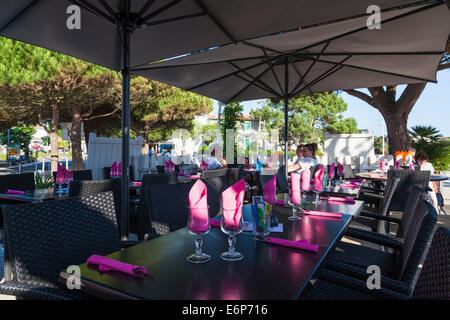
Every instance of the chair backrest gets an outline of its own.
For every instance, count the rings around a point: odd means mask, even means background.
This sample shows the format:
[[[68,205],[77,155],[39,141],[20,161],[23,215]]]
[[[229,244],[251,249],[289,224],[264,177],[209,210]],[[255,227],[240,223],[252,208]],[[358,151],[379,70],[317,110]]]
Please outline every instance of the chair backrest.
[[[284,166],[283,168],[279,168],[279,169],[277,172],[277,188],[279,192],[288,192],[289,188],[289,184],[285,173],[286,172]]]
[[[419,265],[423,256],[428,242],[431,238],[437,221],[437,214],[436,210],[431,203],[424,199],[419,201],[404,240],[404,244],[398,254],[396,266],[397,266],[396,273],[397,278],[412,287],[413,280],[418,270]]]
[[[410,187],[408,196],[404,211],[403,211],[400,223],[397,231],[396,236],[400,238],[405,238],[407,232],[409,227],[418,203],[420,199],[427,197],[427,192],[418,186],[414,185]]]
[[[165,173],[161,174],[144,174],[142,180],[142,185],[145,186],[151,184],[176,184],[177,182],[177,177],[176,173]]]
[[[258,185],[260,193],[263,194],[264,185],[271,179],[272,179],[274,175],[263,175],[259,172],[257,172]]]
[[[388,170],[388,177],[395,173],[401,179],[391,201],[389,209],[391,211],[404,211],[408,195],[409,188],[413,185],[417,185],[425,190],[429,183],[430,171],[421,171],[399,170]]]
[[[31,204],[10,206],[4,209],[5,255],[9,268],[5,278],[23,283],[37,283],[48,282],[57,284],[60,271],[71,265],[78,265],[84,263],[91,254],[105,255],[121,249],[112,191],[85,198],[70,198],[62,200]]]
[[[209,211],[210,217],[214,217],[222,213],[222,192],[228,188],[227,178],[226,177],[227,167],[222,169],[202,171],[201,175],[201,179],[207,187],[207,198],[209,207]]]
[[[103,170],[103,178],[106,179],[110,179],[111,177],[111,167],[104,167]],[[133,181],[135,180],[134,171],[132,166],[129,166],[129,177],[131,181]]]
[[[226,175],[227,181],[227,185],[230,186],[242,179],[242,168],[236,167],[230,168],[232,167],[226,167],[227,171]]]
[[[395,173],[390,176],[389,177],[384,190],[384,196],[380,204],[380,208],[381,208],[379,213],[383,215],[387,215],[391,202],[400,182],[400,179]]]
[[[121,208],[121,179],[109,179],[107,180],[75,180],[70,182],[69,189],[69,197],[79,197],[84,198],[96,195],[104,192],[113,191],[114,197],[114,204],[116,212],[116,217],[118,222],[119,228],[121,224],[120,216]]]
[[[439,227],[434,234],[432,242],[418,279],[414,289],[412,299],[425,300],[450,300],[450,233],[449,229],[443,227]]]
[[[151,233],[160,235],[164,235],[187,226],[187,224],[189,213],[189,192],[195,182],[187,182],[189,183],[165,184],[150,184],[141,190],[141,199],[143,199],[143,207],[149,218]]]
[[[9,189],[19,190],[23,191],[36,189],[34,173],[30,172],[31,173],[16,174],[0,175],[0,193],[5,193]]]

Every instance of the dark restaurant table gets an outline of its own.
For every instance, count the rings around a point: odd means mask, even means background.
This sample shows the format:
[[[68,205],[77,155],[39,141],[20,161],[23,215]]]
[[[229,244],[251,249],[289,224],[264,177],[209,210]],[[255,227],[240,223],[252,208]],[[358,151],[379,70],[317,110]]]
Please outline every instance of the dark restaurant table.
[[[54,188],[49,188],[45,189],[40,189],[25,191],[25,194],[0,194],[0,199],[7,200],[29,203],[32,202],[41,202],[45,201],[52,200],[64,199],[68,197],[68,194],[59,194],[55,192]]]
[[[358,201],[353,205],[343,205],[329,204],[322,200],[318,210],[344,213],[342,218],[332,218],[304,215],[301,221],[292,222],[287,219],[292,213],[292,209],[274,205],[273,213],[283,225],[284,233],[272,233],[270,236],[292,240],[306,239],[312,244],[319,244],[319,249],[317,253],[255,241],[252,234],[245,232],[237,236],[236,250],[244,254],[244,259],[237,262],[228,262],[221,259],[220,254],[227,250],[227,236],[219,229],[214,228],[204,237],[203,250],[213,258],[205,264],[191,264],[185,259],[194,252],[194,237],[184,228],[166,235],[108,255],[109,258],[136,265],[145,266],[150,276],[143,278],[133,277],[116,271],[98,272],[97,266],[84,264],[80,265],[82,290],[92,295],[106,299],[189,299],[196,300],[283,299],[297,299],[315,273],[323,266],[326,258],[344,234],[353,217],[358,215],[364,206],[364,202]],[[64,284],[69,274],[62,270],[59,281]],[[306,208],[316,208],[311,204],[304,204]]]
[[[341,187],[341,185],[337,184],[334,186],[330,186],[324,187],[323,192],[322,190],[321,195],[327,196],[348,197],[354,198],[358,196],[360,188],[355,188]],[[342,184],[346,184],[351,182],[345,182]]]

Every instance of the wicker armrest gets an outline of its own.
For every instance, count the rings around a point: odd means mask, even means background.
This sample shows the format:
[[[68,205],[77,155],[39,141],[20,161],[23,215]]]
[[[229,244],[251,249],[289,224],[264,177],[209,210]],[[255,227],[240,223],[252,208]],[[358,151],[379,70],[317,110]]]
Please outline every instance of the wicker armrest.
[[[345,235],[351,237],[367,241],[399,250],[401,249],[404,243],[404,239],[400,238],[396,238],[391,236],[378,233],[370,231],[349,227]]]
[[[92,298],[79,290],[70,290],[52,286],[45,286],[45,284],[33,283],[19,283],[13,280],[11,281],[6,281],[0,284],[0,293],[2,294],[20,297],[25,299],[38,300],[86,300]]]
[[[326,268],[341,274],[361,280],[365,282],[370,275],[366,270],[332,259],[329,259]],[[379,285],[383,288],[394,291],[407,296],[410,297],[412,293],[412,287],[400,281],[395,280],[381,275],[380,280],[381,284]],[[383,270],[380,271],[383,272]]]
[[[375,219],[382,220],[389,222],[400,224],[401,220],[401,219],[393,217],[387,216],[382,215],[377,213],[371,212],[365,209],[364,208],[360,214],[362,216]]]
[[[322,271],[319,276],[319,279],[327,281],[358,291],[375,297],[380,299],[393,300],[408,300],[409,296],[383,287],[382,285],[380,289],[368,289],[366,281],[354,278],[350,276],[333,271],[325,268]]]

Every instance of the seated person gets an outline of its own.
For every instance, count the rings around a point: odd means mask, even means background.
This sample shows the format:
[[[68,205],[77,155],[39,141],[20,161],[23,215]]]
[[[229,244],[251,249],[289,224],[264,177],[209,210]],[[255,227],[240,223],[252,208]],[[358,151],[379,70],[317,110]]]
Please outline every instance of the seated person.
[[[300,173],[304,170],[309,169],[314,166],[317,166],[318,163],[315,157],[315,154],[318,148],[318,147],[317,143],[313,143],[311,144],[307,144],[301,147],[299,152],[299,148],[297,148],[297,152],[298,158],[296,162],[292,165],[288,167],[288,173],[294,171],[298,171],[296,172]]]
[[[222,164],[215,156],[215,150],[213,149],[211,153],[211,154],[210,158],[209,156],[207,161],[208,163],[208,168],[209,170],[213,170],[220,169],[226,167],[226,160],[225,163],[225,167],[224,164],[224,159],[222,159]]]
[[[430,174],[434,174],[434,169],[433,165],[429,162],[429,157],[426,152],[420,151],[422,152],[418,152],[415,156],[415,160],[421,171],[430,171]],[[433,206],[438,210],[438,205],[437,198],[436,194],[439,193],[439,189],[436,182],[430,181],[429,182],[429,188],[433,191],[429,191],[429,194],[431,198]]]

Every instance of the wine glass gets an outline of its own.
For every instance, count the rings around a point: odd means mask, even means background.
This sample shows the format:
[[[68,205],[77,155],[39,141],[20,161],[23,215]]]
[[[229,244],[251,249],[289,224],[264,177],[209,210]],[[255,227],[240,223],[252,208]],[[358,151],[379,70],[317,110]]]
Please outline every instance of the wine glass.
[[[198,264],[207,262],[211,260],[211,256],[203,252],[201,247],[203,243],[203,236],[209,232],[210,228],[210,223],[208,218],[208,225],[203,228],[200,228],[193,223],[191,223],[191,216],[189,216],[188,221],[188,229],[191,234],[195,236],[195,244],[196,248],[194,253],[188,257],[187,256],[187,261]]]
[[[237,225],[227,224],[225,220],[225,216],[223,213],[221,223],[221,230],[226,234],[228,234],[228,239],[229,247],[228,251],[221,254],[221,259],[228,261],[238,261],[243,259],[243,254],[236,251],[235,250],[236,235],[242,232],[244,228],[243,218],[242,214]]]
[[[292,216],[289,216],[288,219],[292,221],[297,221],[302,220],[302,218],[296,214],[298,206],[301,202],[300,200],[298,203],[294,203],[296,202],[292,201],[292,197],[291,192],[292,192],[290,189],[289,193],[289,197],[288,204],[292,206]],[[302,191],[301,193],[303,194]]]
[[[315,194],[315,199],[314,203],[317,207],[318,204],[319,206],[320,194],[323,190],[323,187],[321,183],[320,185],[314,186],[313,191]]]

